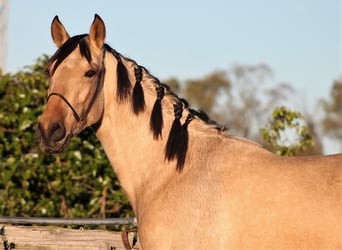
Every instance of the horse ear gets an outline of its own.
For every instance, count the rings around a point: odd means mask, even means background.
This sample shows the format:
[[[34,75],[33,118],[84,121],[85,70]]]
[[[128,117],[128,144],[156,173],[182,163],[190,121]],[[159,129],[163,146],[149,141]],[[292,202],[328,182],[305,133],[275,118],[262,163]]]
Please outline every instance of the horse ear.
[[[94,20],[90,28],[89,36],[89,40],[91,44],[100,49],[102,49],[104,42],[106,34],[105,25],[103,21],[99,15],[95,14]]]
[[[64,44],[70,37],[62,23],[60,21],[58,17],[59,16],[55,16],[52,22],[51,27],[51,35],[54,42],[58,48]]]

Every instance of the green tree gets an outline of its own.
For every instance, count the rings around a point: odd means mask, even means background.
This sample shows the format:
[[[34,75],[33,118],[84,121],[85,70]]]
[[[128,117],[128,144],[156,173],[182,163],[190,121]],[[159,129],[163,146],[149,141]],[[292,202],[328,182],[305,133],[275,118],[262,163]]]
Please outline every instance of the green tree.
[[[230,81],[227,75],[224,71],[216,71],[201,79],[189,80],[185,82],[184,91],[187,100],[196,108],[200,108],[206,112],[212,112],[217,102],[220,93],[228,93],[230,89],[231,85]]]
[[[335,81],[332,86],[330,93],[330,100],[322,100],[321,103],[323,107],[324,113],[324,117],[322,120],[322,124],[325,134],[331,138],[341,142],[342,146],[342,77]]]
[[[202,78],[180,82],[173,78],[167,82],[177,86],[176,91],[185,97],[193,107],[202,109],[210,115],[214,119],[223,124],[227,124],[234,134],[260,141],[260,136],[257,129],[265,124],[267,119],[266,115],[272,112],[280,100],[286,99],[288,93],[293,91],[288,84],[280,84],[273,88],[263,88],[266,83],[272,79],[272,71],[266,64],[259,64],[257,65],[236,65],[225,71],[216,71]]]
[[[258,64],[256,65],[236,65],[225,71],[216,71],[202,78],[180,82],[174,78],[166,82],[176,86],[175,90],[186,98],[190,104],[205,111],[214,119],[223,124],[228,124],[231,133],[254,140],[276,152],[280,148],[269,146],[273,144],[266,143],[259,129],[267,124],[269,116],[283,101],[287,100],[290,95],[293,97],[294,90],[289,84],[283,83],[274,85],[272,69],[264,64]],[[317,135],[314,122],[309,118],[306,123],[307,129],[314,137],[316,147],[308,147],[304,150],[303,145],[293,145],[292,149],[293,154],[320,154],[322,150],[320,139]],[[298,118],[288,123],[301,120],[302,116],[293,112],[292,115]],[[298,152],[293,152],[298,146],[301,148]],[[273,87],[269,87],[268,83],[272,83]],[[303,140],[302,136],[299,140]]]
[[[225,122],[231,127],[232,133],[244,137],[263,143],[261,136],[260,138],[259,128],[266,124],[269,114],[278,106],[287,99],[289,95],[293,95],[294,90],[289,84],[283,83],[279,84],[274,82],[272,69],[267,64],[259,64],[255,65],[236,65],[229,70],[228,73],[232,82],[232,89],[222,106],[217,111],[222,115]]]
[[[42,112],[46,101],[46,92],[48,88],[48,80],[45,72],[47,65],[47,56],[40,57],[36,64],[14,74],[0,74],[0,214],[14,216],[43,216],[66,217],[124,217],[132,215],[132,211],[124,194],[120,189],[118,181],[101,147],[92,130],[88,129],[79,136],[72,139],[65,154],[51,155],[40,152],[35,134],[37,119]]]
[[[294,156],[299,154],[314,146],[314,141],[306,125],[304,116],[300,113],[289,109],[284,107],[281,107],[274,110],[272,117],[267,127],[261,129],[261,133],[264,139],[271,145],[273,149],[278,155],[285,156]]]

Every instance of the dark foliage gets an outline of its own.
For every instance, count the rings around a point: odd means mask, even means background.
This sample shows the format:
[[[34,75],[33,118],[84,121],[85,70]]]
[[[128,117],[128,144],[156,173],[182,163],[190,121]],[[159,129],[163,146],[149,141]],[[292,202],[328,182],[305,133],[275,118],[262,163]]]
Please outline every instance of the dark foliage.
[[[71,140],[65,153],[54,155],[45,154],[40,152],[35,134],[35,130],[38,117],[42,114],[46,99],[46,94],[48,87],[48,81],[45,72],[47,65],[47,57],[43,57],[34,65],[15,74],[0,74],[0,214],[11,216],[39,216],[62,217],[125,217],[134,215],[124,194],[120,189],[119,184],[98,140],[90,128]]]

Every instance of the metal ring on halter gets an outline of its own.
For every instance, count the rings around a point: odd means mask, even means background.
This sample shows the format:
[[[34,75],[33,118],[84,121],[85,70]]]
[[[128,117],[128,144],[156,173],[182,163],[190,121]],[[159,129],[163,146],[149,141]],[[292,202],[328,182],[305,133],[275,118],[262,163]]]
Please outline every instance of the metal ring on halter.
[[[50,93],[47,97],[47,102],[51,96],[57,96],[61,98],[69,107],[72,111],[75,119],[77,122],[81,121],[81,119],[77,112],[65,97],[61,94],[56,92],[54,92]]]

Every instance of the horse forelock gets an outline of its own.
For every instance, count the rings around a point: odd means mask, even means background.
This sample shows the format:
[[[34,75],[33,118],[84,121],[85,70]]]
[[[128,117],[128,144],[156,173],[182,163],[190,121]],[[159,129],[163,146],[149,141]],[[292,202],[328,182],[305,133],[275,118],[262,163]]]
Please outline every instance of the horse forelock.
[[[81,35],[77,35],[70,38],[60,47],[50,59],[48,63],[48,67],[50,71],[50,74],[53,75],[53,74],[60,65],[76,48],[79,44],[79,50],[82,57],[86,58],[86,59],[90,64],[92,59],[91,54],[91,52],[88,40],[85,38],[89,35],[87,34],[83,34]],[[51,68],[51,67],[53,63],[53,68]]]

